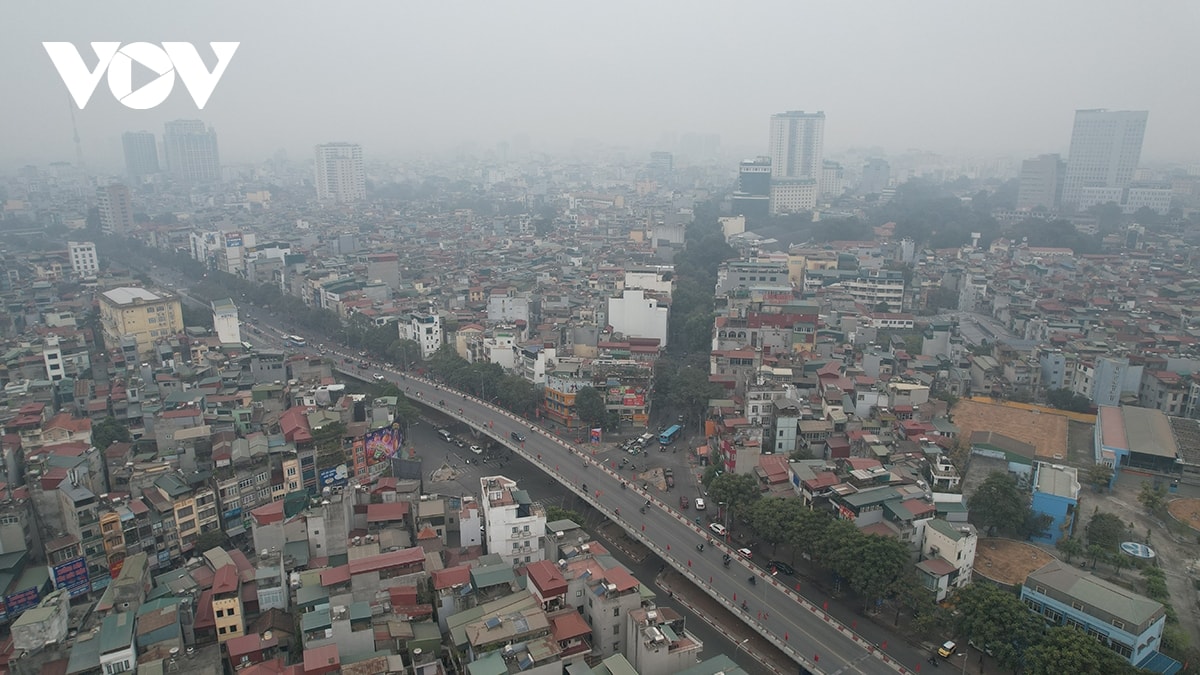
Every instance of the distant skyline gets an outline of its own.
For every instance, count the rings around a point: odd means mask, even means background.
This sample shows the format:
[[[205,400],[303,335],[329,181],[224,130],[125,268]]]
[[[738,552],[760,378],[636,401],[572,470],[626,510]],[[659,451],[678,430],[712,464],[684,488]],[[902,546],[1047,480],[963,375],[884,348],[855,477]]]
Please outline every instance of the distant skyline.
[[[210,40],[242,43],[204,109],[198,111],[180,82],[162,106],[141,112],[116,103],[103,79],[85,110],[74,111],[88,165],[121,168],[123,132],[149,130],[160,139],[168,119],[199,119],[216,129],[223,163],[260,162],[280,149],[303,162],[317,144],[340,141],[362,144],[367,161],[444,152],[471,143],[483,149],[524,134],[538,150],[564,151],[582,138],[647,152],[666,134],[718,133],[726,153],[767,154],[770,115],[791,110],[825,111],[826,157],[848,148],[877,146],[892,154],[915,148],[946,155],[1030,157],[1047,152],[1067,155],[1075,109],[1149,110],[1141,162],[1200,162],[1200,139],[1192,130],[1200,92],[1187,84],[1200,47],[1191,37],[1200,12],[1195,3],[1099,4],[1075,0],[1047,3],[1029,0],[981,5],[936,0],[909,5],[879,1],[845,5],[766,0],[736,6],[704,0],[588,3],[512,2],[402,3],[213,0],[186,4],[130,0],[113,3],[17,0],[6,6],[0,85],[10,103],[3,112],[0,168],[74,160],[69,94],[40,43],[70,40],[91,60],[90,41],[192,41],[211,68]]]

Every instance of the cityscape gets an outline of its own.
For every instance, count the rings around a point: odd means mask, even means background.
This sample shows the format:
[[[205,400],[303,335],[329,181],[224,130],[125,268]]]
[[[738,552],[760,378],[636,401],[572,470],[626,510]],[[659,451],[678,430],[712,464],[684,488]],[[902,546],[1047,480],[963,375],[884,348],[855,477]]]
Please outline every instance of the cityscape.
[[[326,15],[328,44],[287,57],[296,35],[256,44],[253,30],[209,36],[217,17],[149,7],[134,27],[195,23],[174,42],[99,42],[76,29],[20,40],[41,81],[14,77],[9,89],[32,102],[14,113],[0,168],[0,673],[243,675],[725,675],[779,673],[1200,673],[1200,152],[1182,128],[1187,92],[1174,99],[1132,77],[1097,88],[1086,75],[1113,56],[1063,66],[1063,88],[1049,91],[1031,55],[1078,45],[1079,36],[1044,45],[1039,27],[1007,67],[985,58],[1020,21],[1010,10],[880,11],[900,32],[830,61],[808,86],[781,83],[779,58],[805,49],[802,35],[761,47],[735,29],[771,13],[766,2],[728,20],[720,50],[762,67],[733,84],[701,48],[692,67],[678,61],[687,31],[720,24],[712,7],[668,11],[652,2],[629,26],[589,8],[479,8],[454,36],[405,25],[389,48],[370,42],[399,9],[363,13],[358,36],[342,35],[343,14]],[[903,73],[925,46],[907,41],[968,15],[980,20],[976,75],[1007,71],[1027,89],[960,87],[963,99],[997,105],[966,116],[948,87],[940,101],[889,101],[893,114],[863,115],[857,58],[896,68],[870,72],[921,91],[956,63]],[[270,60],[307,67],[311,110],[295,106],[295,73],[246,73]],[[1137,65],[1170,50],[1130,20]],[[279,33],[317,30],[307,8],[278,18]],[[431,48],[424,71],[381,58]],[[724,87],[708,111],[692,77]],[[777,36],[804,11],[774,5]],[[551,22],[577,30],[575,51],[566,33],[535,37]],[[18,25],[45,21],[44,8],[20,7]],[[331,78],[312,58],[356,64]],[[413,18],[448,20],[445,8],[411,8]],[[847,21],[839,10],[812,10],[829,27]],[[261,26],[263,7],[252,7],[243,27]],[[836,35],[819,35],[810,48],[825,53]],[[404,106],[379,97],[408,88]]]

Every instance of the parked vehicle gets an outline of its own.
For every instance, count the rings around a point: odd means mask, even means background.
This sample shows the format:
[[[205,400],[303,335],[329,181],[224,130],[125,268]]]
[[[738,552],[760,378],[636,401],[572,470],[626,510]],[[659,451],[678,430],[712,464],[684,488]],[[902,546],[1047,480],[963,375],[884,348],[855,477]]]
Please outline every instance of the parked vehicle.
[[[689,501],[688,497],[684,496],[680,496],[679,501],[680,506],[681,510],[687,510],[689,506]]]
[[[697,511],[706,511],[706,505],[705,500],[699,497],[695,499],[695,507]]]
[[[782,561],[773,560],[768,563],[768,568],[773,571],[787,575],[794,575],[795,571],[792,566]]]
[[[722,524],[718,523],[711,523],[709,526],[710,530],[715,534],[722,537],[726,535],[727,530]]]
[[[948,639],[938,650],[938,655],[944,658],[949,658],[955,653],[957,645],[954,641]]]

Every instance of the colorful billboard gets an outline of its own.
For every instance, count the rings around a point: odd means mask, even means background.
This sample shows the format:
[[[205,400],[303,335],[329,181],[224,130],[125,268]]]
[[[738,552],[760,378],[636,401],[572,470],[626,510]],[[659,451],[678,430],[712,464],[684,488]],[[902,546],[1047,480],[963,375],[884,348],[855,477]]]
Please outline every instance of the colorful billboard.
[[[243,236],[241,232],[227,232],[225,235],[225,248],[243,247]]]
[[[88,573],[86,558],[81,557],[53,566],[52,571],[55,589],[67,589],[71,598],[87,593],[90,589],[91,585]]]
[[[392,425],[371,431],[364,435],[361,451],[357,445],[352,449],[355,454],[355,474],[361,477],[380,475],[386,471],[390,459],[398,454],[404,442],[404,434],[398,422]]]
[[[344,486],[348,483],[349,475],[349,467],[345,464],[341,464],[334,467],[324,468],[319,471],[318,487],[321,489],[328,487],[339,487]]]

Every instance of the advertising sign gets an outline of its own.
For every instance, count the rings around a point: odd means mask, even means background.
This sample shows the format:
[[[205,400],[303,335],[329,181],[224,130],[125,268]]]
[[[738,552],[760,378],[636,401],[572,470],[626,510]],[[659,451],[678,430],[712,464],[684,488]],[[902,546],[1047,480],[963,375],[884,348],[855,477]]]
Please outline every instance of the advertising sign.
[[[356,444],[353,450],[355,454],[355,467],[356,475],[363,477],[382,474],[389,465],[389,460],[397,454],[403,445],[404,439],[403,431],[397,422],[392,425],[371,431],[364,435],[362,442],[361,457],[359,448]]]
[[[345,464],[341,464],[334,467],[324,468],[320,470],[318,488],[346,486],[349,478],[349,467]]]
[[[230,232],[225,234],[225,246],[228,248],[241,247],[243,244],[243,235],[239,232]]]
[[[71,598],[73,598],[88,592],[91,586],[85,557],[81,557],[60,564],[52,568],[52,572],[54,583],[56,589],[67,589]]]

